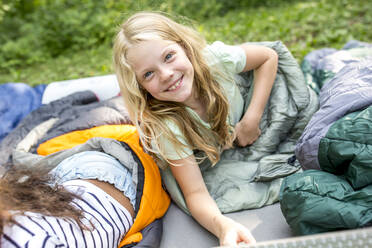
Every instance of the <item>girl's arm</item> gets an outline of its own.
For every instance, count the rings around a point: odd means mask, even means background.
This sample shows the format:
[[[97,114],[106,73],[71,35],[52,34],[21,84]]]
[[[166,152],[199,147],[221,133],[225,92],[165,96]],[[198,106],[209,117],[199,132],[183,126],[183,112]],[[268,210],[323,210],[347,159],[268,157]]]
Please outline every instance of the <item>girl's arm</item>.
[[[249,230],[242,225],[229,218],[222,215],[215,202],[210,195],[203,180],[199,167],[195,160],[195,157],[192,155],[187,158],[178,160],[170,161],[176,165],[171,165],[171,170],[182,191],[188,207],[193,217],[205,228],[215,235],[219,239],[220,245],[237,245],[239,242],[254,243],[255,241]]]
[[[248,71],[253,69],[254,71],[253,93],[250,104],[241,121],[236,125],[235,129],[237,138],[236,139],[238,145],[243,146],[249,145],[256,141],[261,133],[259,126],[263,112],[269,98],[272,87],[276,76],[278,61],[278,55],[273,49],[262,46],[243,44],[239,46],[245,51],[246,57],[246,65],[243,71]]]

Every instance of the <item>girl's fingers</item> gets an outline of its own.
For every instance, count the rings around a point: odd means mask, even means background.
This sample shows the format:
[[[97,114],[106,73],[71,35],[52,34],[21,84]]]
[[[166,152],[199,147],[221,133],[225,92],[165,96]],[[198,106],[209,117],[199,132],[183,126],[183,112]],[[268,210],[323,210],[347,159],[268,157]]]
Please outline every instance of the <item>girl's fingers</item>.
[[[250,231],[246,232],[241,232],[241,233],[240,237],[243,239],[238,242],[243,242],[247,243],[252,244],[256,243],[256,241]]]

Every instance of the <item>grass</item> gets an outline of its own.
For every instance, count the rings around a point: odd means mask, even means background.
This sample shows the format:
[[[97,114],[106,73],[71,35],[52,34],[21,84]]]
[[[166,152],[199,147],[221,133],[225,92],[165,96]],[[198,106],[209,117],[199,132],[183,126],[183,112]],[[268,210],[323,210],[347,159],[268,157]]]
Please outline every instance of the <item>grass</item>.
[[[112,50],[110,46],[104,45],[91,50],[83,51],[76,53],[67,53],[61,56],[49,60],[44,63],[36,64],[32,66],[28,67],[10,70],[10,73],[0,73],[0,82],[23,82],[30,85],[47,84],[51,82],[57,81],[102,75],[113,73],[112,60]]]
[[[339,49],[348,41],[354,39],[372,43],[371,25],[372,21],[372,6],[368,0],[320,0],[318,1],[294,1],[274,7],[245,8],[229,11],[222,17],[216,16],[200,22],[196,21],[196,27],[206,38],[209,42],[219,40],[232,44],[241,43],[247,41],[265,41],[282,40],[297,59],[299,63],[308,52],[325,47],[331,47]],[[23,68],[13,68],[9,71],[0,71],[0,83],[11,82],[24,82],[31,85],[44,84],[56,81],[108,74],[113,73],[111,44],[104,44],[94,49],[85,50],[75,53],[67,52],[48,61]]]

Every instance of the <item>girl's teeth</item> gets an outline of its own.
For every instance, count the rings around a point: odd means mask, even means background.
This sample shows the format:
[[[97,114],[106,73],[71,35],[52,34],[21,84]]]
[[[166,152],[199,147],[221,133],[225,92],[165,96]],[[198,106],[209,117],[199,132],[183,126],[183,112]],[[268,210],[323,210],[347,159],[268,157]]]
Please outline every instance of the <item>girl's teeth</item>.
[[[169,90],[173,90],[177,88],[179,86],[180,82],[180,79],[178,82],[171,87],[170,86]]]

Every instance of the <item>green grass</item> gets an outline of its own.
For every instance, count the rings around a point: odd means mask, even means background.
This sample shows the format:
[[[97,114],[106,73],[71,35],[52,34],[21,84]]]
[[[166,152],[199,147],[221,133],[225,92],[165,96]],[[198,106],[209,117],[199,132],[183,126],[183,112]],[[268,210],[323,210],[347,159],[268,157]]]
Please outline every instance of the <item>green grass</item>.
[[[318,1],[293,1],[272,7],[243,8],[228,11],[223,17],[214,16],[204,20],[195,20],[197,29],[204,35],[209,42],[220,40],[232,44],[241,43],[247,41],[265,41],[282,40],[297,59],[299,63],[308,52],[325,47],[331,47],[339,49],[348,41],[354,39],[372,43],[371,25],[372,21],[372,6],[369,0],[320,0]],[[113,73],[111,55],[111,44],[102,44],[101,46],[77,52],[67,52],[44,62],[25,67],[12,68],[6,71],[0,71],[0,83],[9,82],[24,82],[32,85],[51,82]]]
[[[35,65],[23,68],[13,69],[8,73],[0,73],[1,82],[23,82],[30,85],[47,84],[51,82],[72,79],[102,75],[113,73],[112,60],[112,50],[110,46],[102,45],[102,46],[89,50],[76,53],[68,53],[53,59],[50,59],[44,63],[36,64]]]

